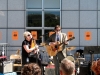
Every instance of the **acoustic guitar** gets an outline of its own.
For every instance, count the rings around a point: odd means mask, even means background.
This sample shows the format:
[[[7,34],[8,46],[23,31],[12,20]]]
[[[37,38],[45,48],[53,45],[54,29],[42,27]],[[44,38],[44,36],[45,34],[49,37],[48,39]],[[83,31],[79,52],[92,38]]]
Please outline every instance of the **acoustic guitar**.
[[[45,45],[47,52],[49,56],[54,56],[60,51],[62,51],[62,46],[65,42],[60,43],[59,41],[55,42],[57,44],[52,45]],[[76,38],[74,37],[69,38],[67,41],[70,41]]]

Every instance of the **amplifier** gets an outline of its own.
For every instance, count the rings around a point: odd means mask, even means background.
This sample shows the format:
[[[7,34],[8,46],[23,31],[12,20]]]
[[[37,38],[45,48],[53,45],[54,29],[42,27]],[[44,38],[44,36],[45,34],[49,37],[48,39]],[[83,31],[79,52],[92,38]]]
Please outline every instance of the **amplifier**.
[[[90,75],[92,74],[89,74],[89,70],[88,66],[81,66],[80,69],[80,73],[76,75]]]
[[[0,73],[4,73],[13,72],[13,62],[11,61],[5,61],[1,63],[0,64]]]

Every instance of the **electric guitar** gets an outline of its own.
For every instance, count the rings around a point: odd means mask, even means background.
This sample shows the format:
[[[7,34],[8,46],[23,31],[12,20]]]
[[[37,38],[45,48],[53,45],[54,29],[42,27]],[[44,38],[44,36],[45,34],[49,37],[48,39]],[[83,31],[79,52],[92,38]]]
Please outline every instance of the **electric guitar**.
[[[62,45],[66,43],[64,42],[61,43],[58,41],[54,43],[57,43],[53,45],[45,45],[47,52],[49,56],[54,56],[60,51],[62,51]],[[69,38],[67,41],[70,41],[76,38],[74,37]]]

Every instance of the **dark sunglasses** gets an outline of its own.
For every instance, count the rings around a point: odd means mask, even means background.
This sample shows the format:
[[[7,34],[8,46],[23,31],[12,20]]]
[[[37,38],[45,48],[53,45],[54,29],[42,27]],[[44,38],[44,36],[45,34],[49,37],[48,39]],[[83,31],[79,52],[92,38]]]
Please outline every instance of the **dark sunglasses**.
[[[30,34],[26,35],[29,36],[30,36]]]

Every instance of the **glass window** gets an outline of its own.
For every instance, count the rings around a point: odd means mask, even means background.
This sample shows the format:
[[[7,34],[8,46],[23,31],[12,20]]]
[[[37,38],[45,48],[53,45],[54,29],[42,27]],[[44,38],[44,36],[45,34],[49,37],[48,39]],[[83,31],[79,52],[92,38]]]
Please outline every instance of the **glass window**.
[[[42,34],[42,30],[29,29],[26,30],[30,32],[31,32],[34,37],[37,37],[36,41],[39,46],[41,42],[42,44],[42,38],[40,37]],[[33,31],[37,32],[37,35],[35,35],[36,33],[32,33],[32,31]]]
[[[43,0],[44,2],[44,8],[46,9],[50,8],[50,9],[54,8],[55,9],[60,9],[60,0]]]
[[[29,27],[42,27],[42,11],[28,11],[27,14],[27,22],[26,20],[27,24],[26,26]]]
[[[52,30],[44,30],[44,34],[46,34],[44,37],[44,41],[46,41],[50,34],[50,32],[53,32]],[[51,34],[52,34],[53,33],[51,33]]]
[[[26,8],[29,9],[34,9],[32,8],[38,9],[42,9],[42,0],[26,0]]]
[[[55,27],[56,25],[60,25],[60,11],[45,11],[45,23],[44,21],[45,25],[43,26],[48,27]]]

